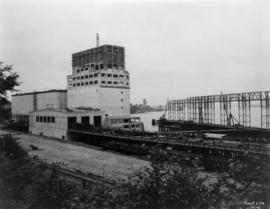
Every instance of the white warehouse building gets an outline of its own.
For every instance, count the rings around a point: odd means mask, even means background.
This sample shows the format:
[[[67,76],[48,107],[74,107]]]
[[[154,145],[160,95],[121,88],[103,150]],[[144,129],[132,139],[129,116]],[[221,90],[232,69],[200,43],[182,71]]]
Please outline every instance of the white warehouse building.
[[[29,114],[32,110],[33,111],[50,108],[63,109],[67,107],[67,90],[58,90],[52,89],[54,90],[30,92],[32,93],[30,93],[16,94],[12,96],[12,106],[11,104],[12,112],[12,119],[17,122],[18,121],[28,122],[29,120]]]
[[[82,110],[76,109],[72,110],[68,109],[46,109],[34,111],[30,113],[29,122],[29,132],[33,134],[39,135],[43,135],[63,139],[67,139],[68,134],[68,130],[70,130],[75,123],[79,123],[90,124],[96,127],[99,127],[104,125],[105,116],[105,112],[97,110]]]

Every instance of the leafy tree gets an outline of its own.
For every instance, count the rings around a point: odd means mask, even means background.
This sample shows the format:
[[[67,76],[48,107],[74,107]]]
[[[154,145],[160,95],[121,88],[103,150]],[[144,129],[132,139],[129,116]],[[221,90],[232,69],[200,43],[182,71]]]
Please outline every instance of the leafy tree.
[[[19,75],[15,72],[12,71],[13,69],[12,65],[4,65],[3,62],[0,62],[0,99],[2,100],[6,99],[7,93],[9,91],[16,91],[16,87],[20,85],[19,80],[18,82]]]
[[[6,119],[8,119],[10,116],[10,103],[7,98],[7,93],[10,91],[16,91],[16,87],[20,85],[20,82],[18,81],[19,75],[15,72],[13,72],[12,65],[4,65],[3,62],[0,62],[0,121]]]

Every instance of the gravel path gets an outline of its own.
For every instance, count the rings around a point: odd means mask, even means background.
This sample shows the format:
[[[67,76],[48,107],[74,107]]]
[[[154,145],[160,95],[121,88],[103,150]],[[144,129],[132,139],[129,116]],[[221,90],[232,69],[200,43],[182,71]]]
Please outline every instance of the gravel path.
[[[29,150],[29,145],[37,146],[40,149],[36,151],[29,151],[29,155],[37,155],[40,159],[44,160],[49,163],[58,162],[63,163],[65,168],[78,169],[87,173],[87,172],[99,175],[103,175],[108,178],[117,179],[125,179],[136,171],[150,164],[148,162],[137,158],[119,154],[108,151],[97,150],[86,147],[78,146],[47,139],[42,137],[25,134],[19,134],[15,136],[23,147]],[[0,135],[7,133],[6,131],[0,130]]]

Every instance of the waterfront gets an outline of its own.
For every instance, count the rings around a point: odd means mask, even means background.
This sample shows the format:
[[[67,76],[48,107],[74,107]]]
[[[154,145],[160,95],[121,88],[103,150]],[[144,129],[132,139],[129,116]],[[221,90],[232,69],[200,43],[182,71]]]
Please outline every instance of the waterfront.
[[[137,114],[133,114],[133,116],[137,116],[141,118],[141,122],[145,123],[144,124],[145,131],[155,132],[158,131],[158,127],[157,125],[153,126],[152,123],[152,119],[158,120],[164,113],[164,111],[155,111],[153,112],[149,112]]]
[[[145,130],[148,131],[153,132],[158,131],[158,129],[157,125],[153,126],[152,123],[152,119],[158,120],[165,112],[166,111],[152,111],[154,112],[149,112],[137,114],[133,114],[133,116],[137,116],[141,118],[141,120],[144,124]],[[260,127],[261,120],[260,115],[260,110],[258,106],[254,106],[251,110],[251,126],[256,127]],[[232,109],[231,111],[233,115],[237,117],[238,120],[237,106],[236,105],[232,105]],[[220,109],[216,108],[218,110],[215,116],[215,123],[218,124],[220,123],[220,119],[219,110]],[[264,117],[263,119],[265,119]]]

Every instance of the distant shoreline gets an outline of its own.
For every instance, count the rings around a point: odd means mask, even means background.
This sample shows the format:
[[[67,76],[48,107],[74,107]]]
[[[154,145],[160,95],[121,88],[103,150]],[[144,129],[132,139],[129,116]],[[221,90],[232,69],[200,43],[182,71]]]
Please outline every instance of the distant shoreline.
[[[131,113],[132,115],[141,114],[149,113],[158,112],[164,112],[164,110],[153,110],[149,111],[141,112],[135,113]]]

